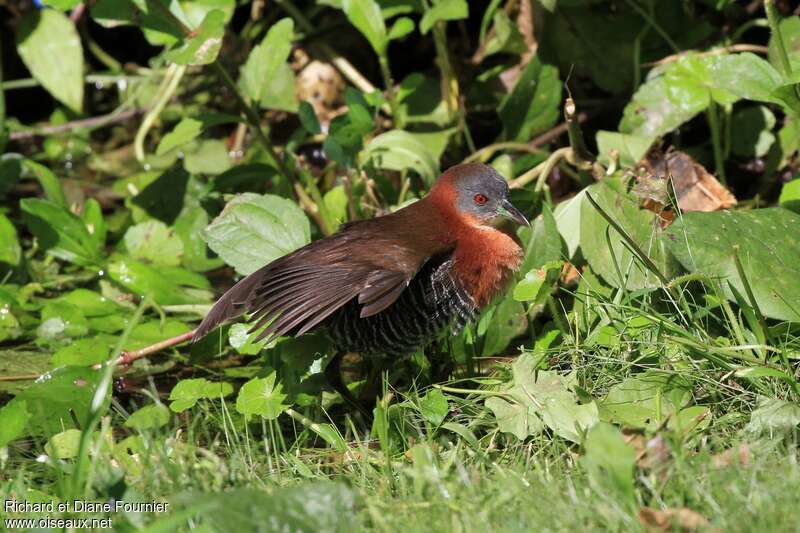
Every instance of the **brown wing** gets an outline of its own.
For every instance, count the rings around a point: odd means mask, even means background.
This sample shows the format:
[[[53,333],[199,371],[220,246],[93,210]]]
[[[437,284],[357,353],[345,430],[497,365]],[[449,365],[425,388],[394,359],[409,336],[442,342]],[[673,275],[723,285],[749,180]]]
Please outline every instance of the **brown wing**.
[[[225,321],[250,313],[254,331],[268,325],[258,336],[259,340],[269,336],[300,335],[312,330],[338,309],[355,298],[362,305],[361,316],[365,317],[380,313],[396,300],[423,264],[444,246],[440,241],[425,241],[407,230],[401,210],[393,215],[351,224],[334,236],[317,241],[276,260],[241,280],[220,298],[199,326],[193,338],[198,340]]]

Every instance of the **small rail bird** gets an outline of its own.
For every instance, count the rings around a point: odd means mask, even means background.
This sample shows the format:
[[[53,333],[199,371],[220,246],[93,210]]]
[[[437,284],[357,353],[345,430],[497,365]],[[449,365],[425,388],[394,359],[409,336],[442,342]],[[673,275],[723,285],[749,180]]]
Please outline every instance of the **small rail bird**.
[[[529,226],[528,219],[508,201],[508,183],[491,167],[481,164],[462,164],[449,169],[439,177],[426,197],[393,213],[373,219],[349,223],[334,235],[311,243],[274,261],[242,279],[219,299],[197,329],[192,340],[198,340],[224,321],[249,313],[253,332],[266,326],[257,337],[297,336],[320,329],[327,334],[338,353],[404,355],[426,346],[447,330],[456,333],[509,284],[522,259],[522,250],[515,237],[499,224],[504,218]]]

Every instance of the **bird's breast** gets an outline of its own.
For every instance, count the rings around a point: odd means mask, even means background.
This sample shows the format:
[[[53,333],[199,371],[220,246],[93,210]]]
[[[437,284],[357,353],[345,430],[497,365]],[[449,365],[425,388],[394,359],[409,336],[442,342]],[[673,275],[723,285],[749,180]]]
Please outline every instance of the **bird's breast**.
[[[499,294],[503,292],[511,281],[514,273],[519,269],[523,256],[523,249],[511,236],[497,229],[482,229],[463,235],[459,240],[454,254],[456,270],[463,285],[480,309],[487,305]]]

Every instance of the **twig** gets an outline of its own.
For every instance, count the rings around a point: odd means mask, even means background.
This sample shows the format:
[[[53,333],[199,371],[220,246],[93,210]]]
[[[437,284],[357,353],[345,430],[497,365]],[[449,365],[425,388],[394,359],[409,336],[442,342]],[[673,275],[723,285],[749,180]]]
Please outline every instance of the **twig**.
[[[508,183],[510,188],[519,188],[523,187],[535,179],[537,179],[537,183],[535,189],[538,193],[544,186],[544,181],[556,165],[563,159],[569,159],[572,155],[573,151],[571,147],[562,147],[553,152],[546,160]]]
[[[190,331],[134,351],[123,351],[120,355],[114,362],[115,365],[128,365],[137,360],[148,356],[152,354],[173,346],[184,343],[192,338],[197,329]]]
[[[544,133],[531,140],[529,144],[532,148],[537,148],[551,142],[567,132],[568,128],[567,122],[563,122]],[[584,112],[579,112],[573,120],[580,124],[582,124],[588,120],[588,115]]]
[[[44,136],[68,132],[75,129],[88,128],[97,128],[126,121],[148,111],[149,108],[137,108],[115,113],[68,122],[63,124],[43,126],[39,128],[23,131],[11,132],[9,138],[13,141],[18,141],[40,136]]]
[[[491,158],[491,157],[496,151],[507,150],[527,152],[537,154],[543,153],[544,152],[528,143],[512,142],[499,142],[488,145],[476,151],[463,160],[462,163],[467,163],[475,161],[485,161]]]
[[[22,374],[19,375],[0,376],[0,382],[21,381],[26,381],[35,380],[42,376],[39,374]]]

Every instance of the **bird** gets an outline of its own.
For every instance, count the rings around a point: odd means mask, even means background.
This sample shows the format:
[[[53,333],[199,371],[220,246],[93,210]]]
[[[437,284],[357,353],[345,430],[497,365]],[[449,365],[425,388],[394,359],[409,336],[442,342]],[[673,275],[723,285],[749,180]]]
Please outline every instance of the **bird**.
[[[334,388],[344,394],[338,367],[342,354],[403,356],[425,347],[448,331],[456,335],[509,286],[524,257],[519,241],[504,220],[530,226],[528,219],[509,200],[509,183],[492,167],[479,163],[454,165],[438,177],[427,196],[387,215],[344,224],[337,233],[306,245],[275,260],[240,280],[215,303],[192,336],[195,342],[223,323],[248,313],[251,333],[261,329],[255,340],[324,331],[337,354],[325,372]]]

